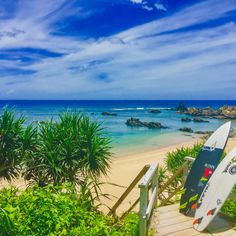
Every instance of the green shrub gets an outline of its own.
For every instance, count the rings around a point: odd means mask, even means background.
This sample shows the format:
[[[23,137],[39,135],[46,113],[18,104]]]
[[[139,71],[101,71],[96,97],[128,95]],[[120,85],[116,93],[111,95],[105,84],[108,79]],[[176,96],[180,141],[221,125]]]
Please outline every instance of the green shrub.
[[[0,191],[0,206],[2,210],[0,210],[0,236],[48,236],[46,235],[55,236],[63,236],[61,235],[77,236],[81,235],[85,236],[102,235],[100,236],[113,235],[130,235],[134,236],[137,234],[138,224],[138,218],[137,214],[130,214],[122,221],[106,216],[91,206],[83,203],[81,198],[74,192],[74,188],[69,186],[64,185],[63,187],[54,186],[40,187],[35,186],[29,188],[20,194],[16,189],[4,189]]]
[[[198,144],[200,143],[196,144],[192,147],[183,147],[179,148],[174,151],[170,152],[167,153],[167,156],[166,165],[169,171],[174,172],[181,166],[182,166],[185,161],[184,159],[186,156],[190,156],[194,158],[198,155],[202,146],[202,144]]]
[[[221,209],[222,212],[227,215],[235,219],[236,219],[236,202],[234,200],[230,200],[230,199],[226,201]],[[235,194],[236,194],[236,188],[235,186],[232,192]]]
[[[96,177],[106,173],[109,167],[110,147],[110,139],[104,136],[104,132],[100,125],[95,122],[91,122],[88,117],[82,115],[77,113],[66,113],[59,116],[59,121],[52,121],[54,120],[43,122],[38,129],[38,136],[37,145],[32,153],[30,152],[25,162],[25,167],[24,175],[26,179],[34,182],[41,186],[51,183],[55,184],[61,184],[66,182],[79,183],[87,177],[96,178]]]

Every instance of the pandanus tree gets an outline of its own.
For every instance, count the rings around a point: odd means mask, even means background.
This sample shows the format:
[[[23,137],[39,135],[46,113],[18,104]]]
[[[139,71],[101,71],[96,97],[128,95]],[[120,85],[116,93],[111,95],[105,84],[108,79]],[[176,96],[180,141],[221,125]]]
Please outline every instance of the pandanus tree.
[[[66,113],[59,115],[59,119],[46,121],[39,123],[25,124],[25,118],[16,116],[15,111],[5,108],[0,116],[0,178],[4,178],[10,180],[17,177],[21,174],[31,183],[42,187],[49,184],[56,185],[61,185],[68,183],[79,186],[81,193],[91,199],[93,198],[91,189],[95,190],[97,197],[99,188],[98,176],[106,174],[109,167],[111,153],[110,150],[110,139],[105,136],[104,130],[99,123],[92,121],[87,117],[78,113]]]
[[[36,135],[36,129],[31,125],[24,127],[25,118],[23,116],[17,117],[14,111],[5,107],[0,117],[0,178],[6,179],[10,181],[12,179],[18,177],[21,169],[24,157],[32,149],[33,145]]]
[[[102,174],[106,174],[109,167],[110,147],[110,138],[105,137],[103,128],[97,122],[93,122],[87,117],[77,113],[65,113],[60,115],[58,121],[50,120],[39,124],[37,143],[33,152],[29,152],[25,161],[25,166],[24,175],[26,179],[36,183],[41,187],[50,183],[56,185],[62,184],[68,182],[81,185],[88,179],[95,181]]]

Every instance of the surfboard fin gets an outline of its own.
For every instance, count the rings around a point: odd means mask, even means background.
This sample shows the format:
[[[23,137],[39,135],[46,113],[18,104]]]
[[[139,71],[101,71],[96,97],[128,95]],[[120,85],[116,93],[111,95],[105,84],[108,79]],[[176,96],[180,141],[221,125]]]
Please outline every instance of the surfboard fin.
[[[209,216],[214,215],[216,208],[215,208],[213,209],[212,209],[207,212],[207,216]]]
[[[197,209],[198,207],[198,203],[196,203],[192,205],[191,208],[193,209]]]
[[[199,218],[195,220],[194,219],[193,225],[198,224],[200,224],[203,218],[202,216],[201,218]]]

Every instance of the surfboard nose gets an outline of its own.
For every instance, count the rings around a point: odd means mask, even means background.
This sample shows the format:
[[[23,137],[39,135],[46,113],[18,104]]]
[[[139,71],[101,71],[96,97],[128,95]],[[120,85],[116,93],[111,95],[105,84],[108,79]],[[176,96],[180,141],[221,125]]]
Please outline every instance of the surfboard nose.
[[[219,127],[210,138],[206,141],[205,146],[211,147],[214,142],[214,148],[223,149],[224,149],[225,145],[226,145],[226,141],[228,138],[231,127],[231,121],[228,121]],[[217,143],[215,143],[215,140],[217,140]],[[216,138],[216,137],[221,137],[217,139]]]

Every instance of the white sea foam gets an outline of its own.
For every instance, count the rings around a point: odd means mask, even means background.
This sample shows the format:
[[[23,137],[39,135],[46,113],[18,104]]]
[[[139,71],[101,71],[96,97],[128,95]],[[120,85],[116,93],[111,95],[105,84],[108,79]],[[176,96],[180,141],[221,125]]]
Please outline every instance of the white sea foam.
[[[147,110],[154,109],[152,110],[156,109],[163,110],[170,109],[172,108],[166,107],[168,108],[164,107],[155,107],[149,108],[139,107],[133,108],[135,107],[131,108],[113,108],[112,110],[116,111],[120,111],[135,110]]]
[[[143,107],[138,107],[134,108],[113,108],[112,110],[120,111],[133,110],[145,110],[145,108]]]
[[[154,109],[163,110],[168,110],[172,108],[168,107],[154,107],[152,108],[148,108],[146,109],[156,110]]]

